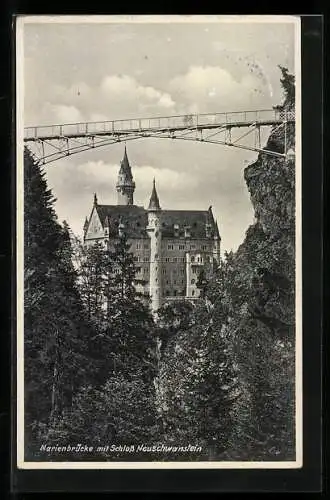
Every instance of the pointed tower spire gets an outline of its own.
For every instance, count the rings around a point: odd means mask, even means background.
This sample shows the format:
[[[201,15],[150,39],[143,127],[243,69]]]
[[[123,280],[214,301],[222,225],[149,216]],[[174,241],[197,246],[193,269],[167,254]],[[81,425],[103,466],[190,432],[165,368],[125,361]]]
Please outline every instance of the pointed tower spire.
[[[162,262],[162,229],[161,231],[162,226],[161,221],[162,217],[162,213],[156,189],[155,180],[153,178],[153,186],[148,209],[148,224],[146,228],[150,238],[150,260],[149,277],[150,275],[149,284],[149,292],[151,299],[151,307],[153,314],[157,315],[157,312],[162,302],[162,289],[161,284]]]
[[[94,205],[95,207],[98,203],[98,201],[96,193],[94,193]]]
[[[125,171],[129,174],[130,173],[131,175],[131,170],[127,154],[127,149],[126,144],[125,144],[123,160],[122,160],[121,164]]]
[[[148,210],[161,210],[161,209],[155,183],[155,177],[153,180],[153,187],[149,203]]]
[[[117,205],[133,205],[133,195],[135,188],[135,183],[133,179],[132,173],[127,154],[126,144],[125,146],[123,159],[121,163],[116,187],[118,195]]]

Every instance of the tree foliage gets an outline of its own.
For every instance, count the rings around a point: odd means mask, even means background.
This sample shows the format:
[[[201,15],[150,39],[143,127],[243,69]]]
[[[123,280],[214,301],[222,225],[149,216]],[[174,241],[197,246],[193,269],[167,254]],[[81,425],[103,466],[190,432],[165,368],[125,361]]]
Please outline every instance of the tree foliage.
[[[89,355],[89,340],[90,330],[79,295],[75,279],[75,272],[71,260],[71,247],[67,224],[62,226],[58,223],[54,208],[54,199],[48,187],[43,172],[26,149],[24,161],[25,187],[24,216],[25,251],[24,256],[25,298],[25,326],[24,335],[25,357],[25,410],[28,435],[33,432],[35,422],[48,423],[57,419],[61,416],[63,409],[71,404],[73,394],[85,380],[91,367],[91,361]]]

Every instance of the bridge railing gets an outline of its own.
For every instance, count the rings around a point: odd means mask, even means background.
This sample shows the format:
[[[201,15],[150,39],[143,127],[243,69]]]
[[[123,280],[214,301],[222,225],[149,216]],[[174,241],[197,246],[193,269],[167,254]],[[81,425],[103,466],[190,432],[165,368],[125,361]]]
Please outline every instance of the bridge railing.
[[[69,137],[100,134],[127,133],[134,132],[162,130],[172,130],[212,126],[223,125],[247,124],[269,122],[275,123],[280,122],[286,119],[294,119],[294,112],[287,113],[280,108],[264,110],[196,114],[176,115],[164,117],[138,118],[97,122],[84,122],[64,124],[33,127],[25,127],[24,132],[25,140],[32,140],[40,138],[47,138]]]

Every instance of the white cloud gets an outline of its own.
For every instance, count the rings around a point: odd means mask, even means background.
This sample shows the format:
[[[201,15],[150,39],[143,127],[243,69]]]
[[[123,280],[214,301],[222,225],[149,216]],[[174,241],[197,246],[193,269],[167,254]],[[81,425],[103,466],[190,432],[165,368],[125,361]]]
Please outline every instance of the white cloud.
[[[39,117],[39,124],[43,124],[45,125],[49,124],[64,123],[77,122],[84,121],[84,116],[76,106],[63,104],[53,104],[47,101],[43,106],[40,112]]]
[[[126,75],[111,75],[104,78],[96,86],[92,87],[81,81],[74,83],[67,87],[63,85],[48,83],[40,87],[40,92],[37,103],[29,113],[30,121],[26,125],[62,123],[82,121],[104,121],[108,120],[135,117],[145,113],[159,115],[172,114],[175,107],[175,103],[170,94],[157,89],[150,85],[146,86],[141,84],[133,77]]]
[[[269,99],[269,88],[260,77],[251,73],[247,70],[239,81],[234,78],[229,71],[218,66],[191,66],[185,74],[177,76],[171,80],[170,87],[172,94],[176,99],[186,103],[189,107],[190,111],[198,112],[209,111],[227,111],[260,107],[260,102],[263,94],[266,99]]]
[[[139,165],[135,164],[133,174],[137,189],[144,197],[150,194],[152,185],[152,179],[155,177],[158,189],[164,193],[171,193],[196,188],[198,184],[198,179],[189,173],[167,168],[160,169],[150,165]],[[82,164],[78,164],[75,168],[75,171],[79,177],[81,183],[84,177],[88,178],[88,183],[92,184],[96,183],[108,191],[115,186],[117,179],[119,168],[119,164],[112,164],[101,161],[90,161]]]
[[[100,86],[103,97],[112,102],[116,99],[122,99],[124,103],[126,101],[141,102],[145,105],[150,105],[167,108],[172,108],[175,104],[170,95],[160,91],[151,86],[143,86],[133,77],[126,75],[112,75],[104,78]]]

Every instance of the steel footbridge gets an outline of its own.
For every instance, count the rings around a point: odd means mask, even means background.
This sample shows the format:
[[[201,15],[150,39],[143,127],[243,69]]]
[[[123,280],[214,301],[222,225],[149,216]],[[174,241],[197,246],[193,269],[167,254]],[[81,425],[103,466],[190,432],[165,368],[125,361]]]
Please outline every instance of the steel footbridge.
[[[24,128],[24,141],[38,161],[43,164],[48,164],[65,157],[92,149],[143,138],[161,138],[202,142],[216,144],[258,152],[278,157],[287,157],[287,125],[295,121],[295,111],[286,111],[279,107],[271,109],[201,114],[191,114],[160,117],[140,118],[93,122],[70,123],[41,126],[30,126]],[[260,130],[264,127],[283,128],[285,138],[283,151],[273,151],[262,148]]]

